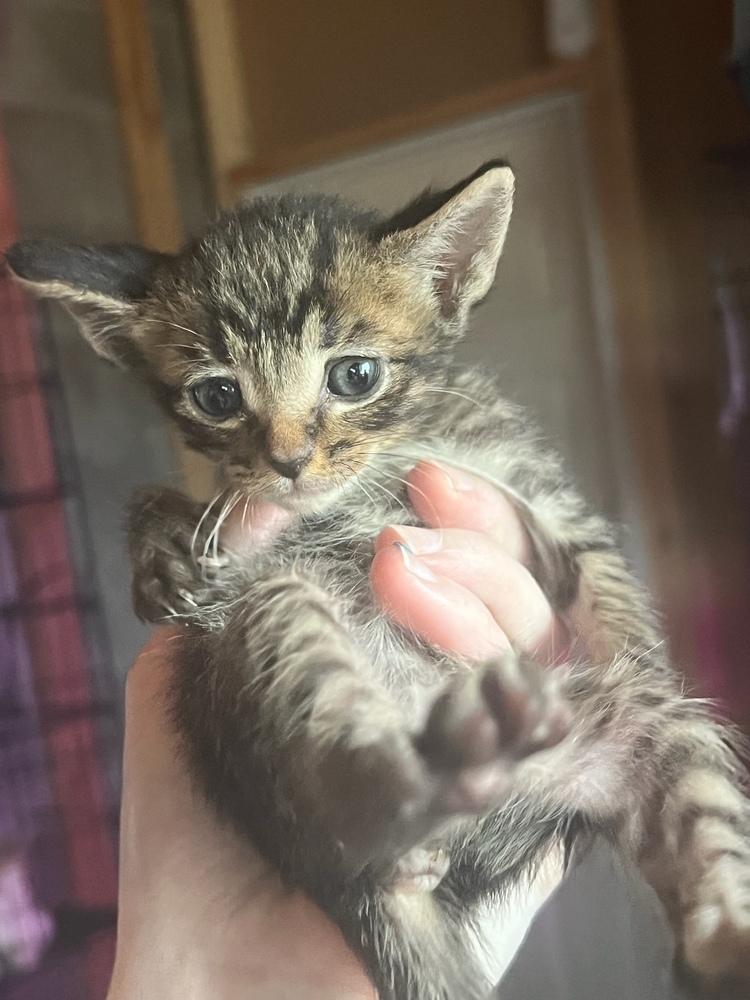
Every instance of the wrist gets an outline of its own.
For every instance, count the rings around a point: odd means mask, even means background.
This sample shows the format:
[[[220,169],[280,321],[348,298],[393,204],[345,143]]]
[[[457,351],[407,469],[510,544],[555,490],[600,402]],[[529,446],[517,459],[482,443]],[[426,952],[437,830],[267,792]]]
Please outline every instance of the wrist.
[[[257,1000],[378,1000],[375,991],[358,961],[347,947],[339,931],[300,893],[289,893],[275,881],[250,901],[215,899],[199,921],[185,919],[184,914],[170,914],[156,904],[150,913],[162,913],[162,920],[138,919],[137,912],[118,929],[117,959],[107,1000],[225,1000],[247,1000],[248,992]]]

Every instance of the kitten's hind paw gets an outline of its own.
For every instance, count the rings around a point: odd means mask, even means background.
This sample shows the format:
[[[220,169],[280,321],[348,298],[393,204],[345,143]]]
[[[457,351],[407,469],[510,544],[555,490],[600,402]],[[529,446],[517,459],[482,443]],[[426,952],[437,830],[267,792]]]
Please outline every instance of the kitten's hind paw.
[[[536,752],[557,744],[568,733],[573,717],[553,675],[510,653],[482,669],[453,678],[435,701],[420,734],[410,734],[394,705],[378,698],[352,676],[346,683],[336,674],[319,694],[309,722],[322,753],[315,760],[318,811],[339,843],[345,863],[354,868],[370,863],[392,865],[425,840],[452,815],[481,815],[499,803],[510,792],[519,762]]]
[[[714,864],[706,870],[695,888],[695,894],[690,907],[684,918],[683,933],[683,957],[685,964],[707,984],[729,981],[742,981],[750,992],[750,851],[742,857],[726,853],[716,858]]]
[[[437,699],[430,712],[425,728],[415,741],[416,747],[428,765],[438,786],[433,808],[447,813],[482,813],[497,803],[509,789],[517,764],[526,757],[557,744],[568,734],[572,723],[572,712],[562,696],[554,675],[543,670],[530,660],[509,652],[474,675],[456,678]]]
[[[691,769],[672,787],[660,808],[663,841],[669,850],[668,862],[661,867],[666,880],[661,887],[661,894],[674,929],[679,955],[678,968],[699,996],[734,997],[732,987],[736,985],[743,1000],[750,995],[750,803],[744,793],[742,782],[718,769],[703,766]]]

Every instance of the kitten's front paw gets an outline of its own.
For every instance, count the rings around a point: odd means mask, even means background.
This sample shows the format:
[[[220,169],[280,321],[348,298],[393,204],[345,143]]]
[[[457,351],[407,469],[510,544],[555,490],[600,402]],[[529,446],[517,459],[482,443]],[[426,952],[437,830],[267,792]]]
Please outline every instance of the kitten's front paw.
[[[417,748],[427,763],[437,784],[433,809],[449,814],[481,814],[497,804],[510,787],[517,764],[534,753],[556,745],[568,734],[572,723],[572,712],[562,696],[554,675],[543,670],[532,661],[509,652],[474,675],[456,678],[436,700],[423,731],[416,741]]]
[[[205,599],[211,583],[211,574],[196,556],[196,526],[200,525],[204,507],[174,489],[158,486],[139,489],[130,506],[129,531],[129,547],[133,573],[132,593],[135,612],[142,620],[157,623],[169,618],[183,618],[194,613]]]

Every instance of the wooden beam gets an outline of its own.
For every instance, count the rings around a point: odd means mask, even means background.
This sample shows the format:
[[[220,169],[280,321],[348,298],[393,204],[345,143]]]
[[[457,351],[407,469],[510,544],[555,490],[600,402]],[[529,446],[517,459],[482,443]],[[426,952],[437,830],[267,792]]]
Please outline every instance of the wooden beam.
[[[148,246],[167,252],[178,250],[183,240],[181,217],[172,162],[164,124],[156,57],[145,0],[101,0],[116,100],[131,191],[131,200],[140,239]],[[177,439],[175,444],[187,490],[196,496],[204,497],[215,493],[213,468],[203,457],[187,450]]]
[[[210,162],[217,202],[224,207],[234,200],[231,179],[234,171],[238,166],[251,160],[255,152],[247,86],[239,46],[239,37],[233,0],[186,0],[196,64]]]
[[[173,251],[180,246],[183,236],[171,158],[164,126],[156,58],[145,0],[101,0],[104,17],[123,144],[128,165],[133,207],[140,238],[151,247],[164,251]]]
[[[307,168],[386,143],[409,137],[427,130],[449,125],[498,110],[503,107],[566,90],[579,90],[586,86],[590,71],[589,60],[558,60],[543,70],[527,74],[519,78],[396,115],[313,142],[278,151],[238,165],[228,174],[227,185],[235,199],[247,187],[273,177]]]
[[[645,522],[647,548],[653,574],[652,587],[665,615],[676,655],[689,674],[697,670],[692,614],[694,568],[691,563],[683,503],[677,489],[676,459],[671,435],[651,276],[644,201],[642,196],[627,81],[617,17],[612,0],[595,0],[599,39],[591,58],[591,69],[585,94],[597,197],[606,249],[622,391],[626,419],[637,468]]]

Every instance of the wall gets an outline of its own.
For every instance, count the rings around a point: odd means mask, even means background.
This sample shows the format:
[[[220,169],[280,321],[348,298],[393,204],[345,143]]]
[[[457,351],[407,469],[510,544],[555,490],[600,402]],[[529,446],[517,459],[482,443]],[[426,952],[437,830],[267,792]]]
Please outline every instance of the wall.
[[[666,360],[678,374],[688,368],[695,372],[713,362],[712,333],[715,328],[710,311],[709,284],[700,218],[700,181],[703,156],[711,147],[739,141],[748,136],[748,117],[728,73],[732,34],[732,0],[622,0],[618,1],[636,130],[636,139],[652,244],[652,263]]]

